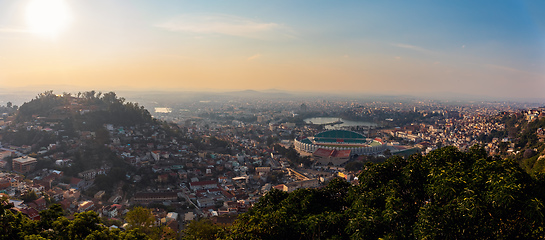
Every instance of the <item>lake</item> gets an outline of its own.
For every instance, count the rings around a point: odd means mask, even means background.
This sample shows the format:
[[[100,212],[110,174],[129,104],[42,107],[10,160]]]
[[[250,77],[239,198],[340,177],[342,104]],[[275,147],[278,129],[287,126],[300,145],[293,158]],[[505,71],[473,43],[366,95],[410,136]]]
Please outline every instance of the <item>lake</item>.
[[[328,124],[333,123],[339,121],[339,120],[343,122],[342,124],[329,125],[324,128],[329,129],[336,129],[341,127],[345,127],[366,126],[370,126],[374,127],[378,125],[376,123],[359,121],[351,121],[336,117],[316,117],[314,118],[310,118],[304,119],[305,122],[311,124],[309,123],[318,124]]]
[[[155,112],[158,113],[171,113],[172,111],[172,109],[171,108],[163,107],[155,107]]]

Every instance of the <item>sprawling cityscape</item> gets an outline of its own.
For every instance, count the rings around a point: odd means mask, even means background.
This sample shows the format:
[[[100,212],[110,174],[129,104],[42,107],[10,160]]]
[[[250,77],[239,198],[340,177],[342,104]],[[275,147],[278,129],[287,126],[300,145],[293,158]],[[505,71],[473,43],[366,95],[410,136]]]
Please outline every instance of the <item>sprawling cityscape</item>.
[[[94,118],[105,112],[104,103],[124,102],[113,93],[89,92],[59,95],[49,91],[18,107],[10,103],[2,107],[1,134],[2,139],[0,191],[16,209],[31,219],[40,220],[40,212],[52,204],[59,204],[68,216],[87,211],[95,211],[99,216],[123,227],[128,224],[125,219],[128,212],[136,206],[149,207],[157,224],[167,226],[178,233],[190,221],[204,218],[211,219],[218,224],[232,224],[238,214],[245,213],[263,196],[273,189],[289,192],[302,188],[323,188],[331,179],[340,178],[355,184],[365,163],[379,163],[392,156],[425,155],[444,146],[453,146],[463,152],[476,145],[483,146],[488,154],[511,157],[522,154],[523,148],[515,144],[516,133],[510,131],[501,118],[516,116],[526,122],[538,122],[545,118],[545,109],[538,104],[507,102],[445,102],[434,100],[401,100],[377,101],[359,100],[265,99],[259,100],[239,98],[228,101],[197,101],[183,106],[163,105],[147,110],[136,103],[126,103],[149,117],[149,122],[106,117]],[[31,112],[35,106],[43,107],[54,100],[56,105],[46,111],[38,108]],[[544,131],[540,127],[535,133],[542,142],[545,137]]]
[[[0,240],[101,240],[228,239],[232,240],[291,239],[545,239],[545,0],[467,1],[326,1],[322,0],[224,1],[21,0],[0,2]]]

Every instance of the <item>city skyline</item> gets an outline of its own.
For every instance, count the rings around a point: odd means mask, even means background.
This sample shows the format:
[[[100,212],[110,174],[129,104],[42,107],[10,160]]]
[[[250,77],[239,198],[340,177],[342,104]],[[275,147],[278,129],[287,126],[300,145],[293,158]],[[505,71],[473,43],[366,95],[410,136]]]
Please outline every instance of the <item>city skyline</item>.
[[[541,98],[545,83],[545,3],[537,1],[474,2],[470,1],[442,2],[418,1],[407,2],[397,1],[365,2],[289,1],[254,2],[244,1],[160,1],[93,1],[31,0],[31,1],[0,1],[0,80],[3,88],[43,87],[47,90],[67,85],[83,89],[178,90],[212,90],[275,89],[306,92],[398,94],[436,94],[445,93],[500,98]]]

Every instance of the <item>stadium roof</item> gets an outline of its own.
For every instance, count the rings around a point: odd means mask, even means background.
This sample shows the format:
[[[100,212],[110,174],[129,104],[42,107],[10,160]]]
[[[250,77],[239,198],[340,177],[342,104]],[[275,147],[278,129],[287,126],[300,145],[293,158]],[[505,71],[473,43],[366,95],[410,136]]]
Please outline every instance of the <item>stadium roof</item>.
[[[348,143],[354,143],[356,144],[365,143],[366,141],[365,137],[361,134],[356,132],[344,130],[331,130],[323,132],[322,132],[314,136],[314,141],[324,143],[337,143],[341,142]]]
[[[355,139],[364,139],[365,137],[361,134],[356,132],[344,130],[328,130],[330,131],[325,131],[315,135],[314,137],[317,138],[336,138]]]

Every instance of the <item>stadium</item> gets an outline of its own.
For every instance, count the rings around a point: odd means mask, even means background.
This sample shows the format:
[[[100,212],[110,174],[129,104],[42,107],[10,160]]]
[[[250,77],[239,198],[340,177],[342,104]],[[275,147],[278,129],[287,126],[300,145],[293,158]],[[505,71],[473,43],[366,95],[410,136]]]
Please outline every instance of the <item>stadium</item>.
[[[378,139],[370,139],[359,133],[345,130],[330,130],[319,133],[312,137],[295,138],[294,142],[295,148],[298,152],[315,153],[318,149],[329,150],[333,154],[338,151],[343,151],[345,154],[348,149],[350,156],[356,155],[368,155],[381,153],[388,147]],[[321,150],[317,153],[323,154]]]

